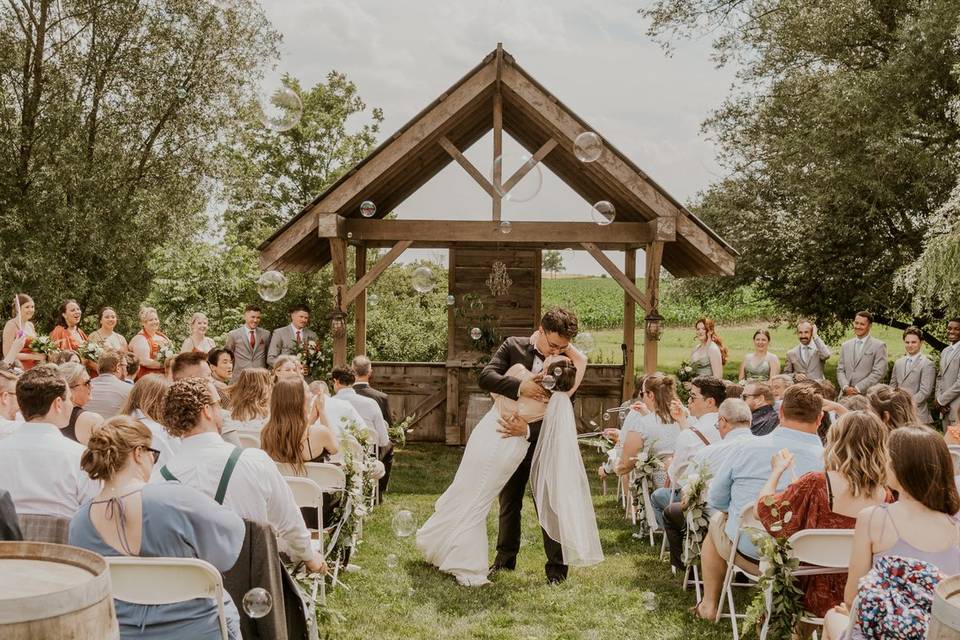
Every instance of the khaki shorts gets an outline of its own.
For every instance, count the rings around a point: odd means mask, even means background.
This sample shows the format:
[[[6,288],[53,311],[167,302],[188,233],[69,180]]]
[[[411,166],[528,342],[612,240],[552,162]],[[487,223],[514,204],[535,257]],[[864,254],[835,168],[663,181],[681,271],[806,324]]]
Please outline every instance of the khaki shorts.
[[[727,513],[718,511],[711,516],[709,527],[709,534],[712,541],[719,554],[726,563],[729,559],[733,545],[732,541],[725,532],[728,517]],[[759,565],[752,559],[737,551],[734,561],[735,565],[755,575],[759,572]]]

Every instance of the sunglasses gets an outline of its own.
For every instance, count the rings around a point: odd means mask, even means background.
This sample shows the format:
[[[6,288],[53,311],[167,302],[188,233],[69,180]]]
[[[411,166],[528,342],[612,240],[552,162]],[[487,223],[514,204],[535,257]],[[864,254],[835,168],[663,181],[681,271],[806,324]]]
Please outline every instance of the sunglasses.
[[[156,465],[158,461],[161,454],[160,451],[150,447],[141,447],[152,454],[153,462]]]

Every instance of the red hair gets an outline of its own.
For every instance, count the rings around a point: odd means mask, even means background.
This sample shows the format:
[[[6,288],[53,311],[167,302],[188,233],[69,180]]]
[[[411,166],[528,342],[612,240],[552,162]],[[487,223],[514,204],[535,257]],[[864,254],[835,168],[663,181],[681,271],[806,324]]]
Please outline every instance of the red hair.
[[[727,363],[728,355],[728,350],[719,335],[717,335],[715,328],[714,320],[704,317],[697,320],[695,327],[700,324],[704,324],[708,339],[715,343],[719,347],[721,354],[721,360],[724,365]]]

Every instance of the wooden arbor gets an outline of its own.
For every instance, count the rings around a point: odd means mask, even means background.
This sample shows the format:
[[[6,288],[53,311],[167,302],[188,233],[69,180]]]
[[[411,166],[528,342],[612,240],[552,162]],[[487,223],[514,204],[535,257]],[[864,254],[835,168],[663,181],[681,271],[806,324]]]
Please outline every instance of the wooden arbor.
[[[343,318],[353,304],[355,320],[355,344],[358,354],[365,351],[366,323],[366,289],[406,248],[501,248],[535,250],[539,262],[539,250],[576,248],[588,251],[624,290],[624,343],[626,347],[621,396],[632,397],[636,306],[656,317],[661,265],[675,276],[733,275],[736,252],[605,140],[600,158],[584,164],[574,156],[574,139],[591,128],[532,78],[498,45],[482,62],[387,140],[260,246],[261,267],[309,272],[332,262],[336,292],[333,312],[334,362],[345,363],[347,356]],[[502,198],[536,163],[542,163],[589,203],[606,200],[616,207],[616,222],[603,227],[592,223],[543,222],[513,222],[508,236],[499,232]],[[451,162],[457,162],[491,198],[491,221],[386,220],[382,218]],[[500,175],[498,162],[490,181],[461,152],[492,130],[494,158],[500,156],[504,131],[532,153],[532,159],[512,176]],[[656,341],[645,336],[645,371],[655,371],[657,359]],[[636,249],[643,249],[646,257],[644,288],[636,284]],[[347,250],[352,244],[356,251],[356,281],[348,283]],[[359,206],[365,199],[377,203],[377,215],[371,219],[360,217]],[[390,249],[368,269],[364,248]],[[621,272],[602,250],[623,250],[625,268]],[[539,302],[539,273],[535,278],[535,298]],[[453,340],[448,360],[456,358]]]

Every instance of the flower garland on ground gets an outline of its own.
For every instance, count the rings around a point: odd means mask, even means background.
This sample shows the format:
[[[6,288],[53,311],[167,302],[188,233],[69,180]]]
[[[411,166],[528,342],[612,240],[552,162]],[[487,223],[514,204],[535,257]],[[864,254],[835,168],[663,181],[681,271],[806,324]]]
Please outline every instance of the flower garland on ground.
[[[343,614],[329,607],[327,603],[321,601],[317,594],[317,581],[326,578],[307,573],[302,564],[287,563],[286,567],[297,586],[306,606],[307,618],[307,623],[316,625],[318,633],[316,637],[325,640],[331,640],[335,637],[332,630],[347,620]]]
[[[370,475],[373,465],[366,452],[369,441],[369,433],[365,426],[343,416],[341,428],[340,448],[343,456],[343,468],[345,476],[345,490],[343,498],[333,511],[334,522],[343,522],[338,538],[332,548],[328,549],[328,556],[338,561],[345,556],[347,548],[353,547],[355,535],[360,529],[361,522],[368,514],[368,505],[373,493],[373,481]],[[364,452],[357,455],[357,448]]]
[[[649,527],[646,516],[642,490],[645,479],[649,491],[655,486],[654,477],[657,472],[664,470],[664,463],[653,451],[655,440],[647,441],[642,450],[637,453],[633,474],[634,474],[632,486],[634,494],[634,504],[636,511],[636,520],[641,533],[647,533]]]
[[[681,502],[684,512],[686,523],[686,531],[683,542],[682,559],[685,565],[689,566],[698,562],[701,554],[701,547],[707,533],[709,522],[707,511],[707,496],[711,475],[708,465],[703,464],[694,469],[692,473],[687,476],[687,482],[681,493]]]

